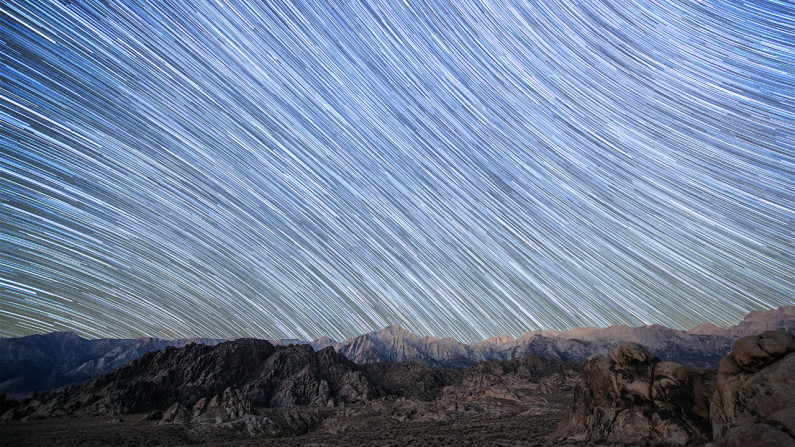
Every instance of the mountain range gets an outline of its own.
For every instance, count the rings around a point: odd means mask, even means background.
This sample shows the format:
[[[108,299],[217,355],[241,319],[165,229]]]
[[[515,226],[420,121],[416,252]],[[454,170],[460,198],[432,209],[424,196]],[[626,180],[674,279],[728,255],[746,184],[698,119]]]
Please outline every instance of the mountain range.
[[[358,364],[389,361],[394,362],[414,362],[428,366],[438,366],[456,369],[464,369],[478,362],[495,359],[504,361],[533,355],[573,362],[583,362],[593,355],[606,355],[610,349],[628,343],[639,343],[663,361],[672,361],[690,366],[716,369],[719,360],[730,351],[732,343],[739,337],[756,334],[768,330],[780,330],[795,332],[795,306],[783,306],[777,309],[750,312],[738,325],[726,328],[704,323],[686,332],[657,325],[634,327],[618,325],[605,328],[593,327],[577,328],[567,331],[537,330],[516,338],[505,335],[467,344],[448,338],[421,337],[397,325],[387,327],[380,331],[367,333],[338,343],[325,337],[309,342],[294,340],[279,340],[272,342],[277,345],[308,344],[317,350],[330,346]]]
[[[784,306],[777,309],[751,312],[737,325],[727,328],[704,324],[685,331],[654,325],[637,327],[613,326],[606,328],[578,328],[567,331],[533,331],[515,339],[506,335],[468,344],[449,338],[421,337],[396,325],[339,342],[324,337],[311,341],[283,339],[271,342],[276,346],[309,345],[315,352],[331,347],[351,361],[361,365],[382,362],[413,362],[420,365],[461,370],[483,361],[494,359],[504,361],[531,356],[547,357],[570,362],[582,362],[594,355],[605,355],[611,349],[627,343],[639,343],[663,361],[671,361],[690,366],[716,369],[719,360],[730,352],[732,344],[737,338],[770,330],[782,330],[795,333],[795,306]],[[0,394],[7,394],[11,397],[20,397],[34,391],[46,391],[90,380],[112,371],[150,352],[170,347],[181,347],[191,344],[213,346],[227,340],[199,338],[195,339],[165,340],[151,338],[133,339],[107,339],[87,340],[67,331],[25,337],[0,339]]]

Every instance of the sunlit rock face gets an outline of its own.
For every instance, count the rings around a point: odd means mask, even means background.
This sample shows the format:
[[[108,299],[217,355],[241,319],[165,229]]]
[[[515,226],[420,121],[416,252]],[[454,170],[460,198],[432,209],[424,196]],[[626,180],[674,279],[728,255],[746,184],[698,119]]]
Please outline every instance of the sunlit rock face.
[[[640,345],[629,344],[611,350],[608,357],[593,357],[585,363],[582,380],[575,389],[574,404],[564,417],[556,432],[557,440],[569,442],[582,442],[666,445],[686,445],[711,441],[713,447],[795,446],[795,336],[785,331],[765,331],[760,334],[742,337],[733,344],[731,352],[721,360],[718,371],[690,368],[671,362],[661,362]]]
[[[721,360],[710,412],[715,440],[718,445],[750,447],[795,445],[795,338],[791,333],[780,331],[767,331],[758,335],[742,337],[734,343],[731,354]]]

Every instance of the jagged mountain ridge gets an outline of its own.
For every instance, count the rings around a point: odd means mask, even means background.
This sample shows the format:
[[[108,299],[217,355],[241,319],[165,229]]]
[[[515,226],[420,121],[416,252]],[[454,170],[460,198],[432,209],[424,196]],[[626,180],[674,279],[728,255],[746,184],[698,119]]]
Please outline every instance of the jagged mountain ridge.
[[[784,306],[773,310],[752,312],[738,325],[725,329],[706,324],[697,326],[689,331],[676,330],[657,325],[637,327],[613,326],[606,328],[578,328],[568,331],[533,331],[517,338],[507,336],[495,337],[479,342],[465,344],[450,338],[421,337],[397,325],[339,342],[323,337],[313,341],[290,339],[274,341],[275,345],[310,345],[316,352],[330,346],[356,363],[363,364],[379,362],[414,362],[422,365],[462,369],[481,361],[495,359],[504,361],[534,355],[581,363],[593,355],[606,355],[609,349],[631,342],[641,344],[663,361],[672,361],[690,366],[716,368],[719,360],[730,351],[732,342],[739,337],[756,334],[766,330],[783,330],[795,333],[795,306]],[[171,341],[154,339],[118,340],[85,340],[72,333],[53,333],[12,339],[0,339],[0,392],[18,396],[36,390],[43,391],[81,382],[111,371],[148,352],[171,346],[183,346],[192,342],[214,345],[222,340],[204,339],[191,339]]]
[[[334,406],[383,398],[409,398],[427,401],[442,397],[444,390],[453,385],[471,390],[484,388],[505,382],[540,383],[552,388],[572,386],[565,380],[578,376],[581,366],[552,359],[530,358],[501,363],[496,361],[463,372],[441,368],[433,368],[413,363],[381,363],[358,365],[330,347],[315,352],[309,345],[275,346],[266,340],[238,339],[213,346],[193,344],[177,349],[172,347],[149,353],[112,372],[85,383],[54,391],[33,394],[20,402],[9,402],[1,420],[83,416],[118,415],[156,411],[163,413],[162,418],[168,421],[190,418],[230,401],[244,413],[251,413],[253,408],[312,406]]]
[[[533,355],[575,362],[581,362],[593,355],[606,355],[610,349],[631,342],[643,345],[663,361],[672,361],[690,366],[716,368],[719,360],[728,353],[734,340],[742,336],[751,335],[767,330],[783,330],[795,333],[795,306],[784,306],[777,309],[751,312],[739,325],[720,331],[704,331],[703,324],[690,331],[677,330],[658,325],[636,327],[622,326],[613,326],[606,328],[576,328],[569,331],[532,331],[518,338],[506,336],[495,337],[479,342],[465,344],[449,338],[420,337],[396,325],[390,326],[380,331],[369,333],[330,345],[356,363],[369,363],[383,361],[411,361],[430,366],[440,366],[461,369],[478,362],[492,359],[507,360]]]

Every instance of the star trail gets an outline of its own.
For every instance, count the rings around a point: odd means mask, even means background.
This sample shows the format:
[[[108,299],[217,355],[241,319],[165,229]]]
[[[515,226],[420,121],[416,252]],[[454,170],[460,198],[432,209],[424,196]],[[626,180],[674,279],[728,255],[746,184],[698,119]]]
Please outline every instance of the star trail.
[[[793,224],[795,220],[795,5],[786,1],[548,1],[328,1],[308,2],[207,0],[30,2],[0,3],[0,337],[67,330],[89,337],[177,337],[344,338],[398,323],[418,334],[472,341],[504,333],[516,336],[533,329],[654,324],[686,329],[702,322],[731,325],[751,310],[795,304]]]

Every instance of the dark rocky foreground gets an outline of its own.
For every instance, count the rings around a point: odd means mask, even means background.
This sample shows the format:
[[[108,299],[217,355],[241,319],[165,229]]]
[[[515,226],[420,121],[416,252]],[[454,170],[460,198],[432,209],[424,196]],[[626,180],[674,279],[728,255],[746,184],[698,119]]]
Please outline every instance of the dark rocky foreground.
[[[70,419],[50,419],[24,422],[16,421],[0,425],[0,444],[10,446],[80,446],[84,447],[125,446],[176,446],[191,445],[214,446],[455,446],[537,446],[549,439],[570,400],[570,395],[553,394],[546,397],[547,402],[537,415],[528,416],[518,409],[496,415],[485,412],[462,415],[454,420],[447,422],[420,419],[403,421],[396,420],[391,414],[393,407],[399,407],[400,403],[386,402],[382,409],[379,404],[371,405],[357,404],[339,408],[320,408],[302,407],[290,410],[278,409],[262,409],[260,413],[278,423],[288,417],[297,418],[318,418],[319,426],[304,433],[285,433],[277,436],[263,435],[251,437],[243,430],[225,429],[199,431],[180,424],[163,424],[142,420],[146,414],[123,415],[123,422],[113,422],[117,418],[111,416]]]
[[[611,350],[608,357],[596,357],[586,361],[582,382],[576,387],[574,403],[555,432],[559,440],[574,443],[590,442],[634,445],[649,444],[676,445],[703,444],[710,440],[712,429],[709,418],[711,393],[714,388],[716,372],[712,370],[694,369],[670,362],[662,362],[640,345],[630,344]]]
[[[784,331],[768,331],[736,340],[729,355],[721,360],[718,372],[661,361],[640,344],[626,344],[610,350],[607,357],[593,356],[584,365],[537,357],[481,362],[463,371],[405,363],[377,363],[358,366],[330,347],[316,352],[308,346],[275,346],[262,340],[238,340],[214,346],[192,345],[151,353],[114,372],[84,384],[59,391],[36,394],[20,402],[0,401],[0,445],[409,445],[628,445],[738,447],[795,446],[795,336]]]

